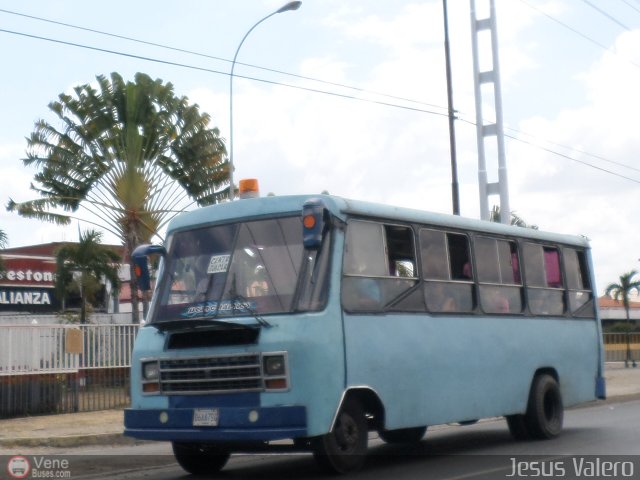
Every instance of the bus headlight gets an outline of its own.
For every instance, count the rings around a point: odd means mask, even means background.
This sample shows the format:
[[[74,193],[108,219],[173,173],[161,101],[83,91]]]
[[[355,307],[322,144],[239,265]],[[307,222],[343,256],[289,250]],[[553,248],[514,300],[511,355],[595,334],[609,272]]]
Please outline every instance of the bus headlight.
[[[143,379],[148,381],[153,380],[159,380],[159,363],[156,361],[151,361],[149,362],[144,362],[142,365],[142,375]]]
[[[285,364],[285,360],[283,355],[273,355],[264,357],[264,369],[265,375],[270,376],[281,376],[286,374]]]
[[[160,394],[160,374],[159,361],[154,360],[152,361],[145,361],[141,363],[142,371],[142,390],[144,394]]]
[[[268,390],[285,390],[289,388],[288,371],[287,358],[286,351],[282,353],[268,354],[263,355],[263,370],[265,389]]]

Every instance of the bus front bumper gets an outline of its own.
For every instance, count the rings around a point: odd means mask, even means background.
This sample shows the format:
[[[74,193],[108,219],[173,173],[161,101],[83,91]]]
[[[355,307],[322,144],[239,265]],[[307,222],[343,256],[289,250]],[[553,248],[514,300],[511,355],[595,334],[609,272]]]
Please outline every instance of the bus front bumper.
[[[266,441],[304,437],[307,431],[305,406],[284,406],[282,407],[223,407],[210,409],[190,408],[144,409],[125,409],[124,421],[125,425],[124,434],[138,439],[149,440],[194,442],[235,441]]]

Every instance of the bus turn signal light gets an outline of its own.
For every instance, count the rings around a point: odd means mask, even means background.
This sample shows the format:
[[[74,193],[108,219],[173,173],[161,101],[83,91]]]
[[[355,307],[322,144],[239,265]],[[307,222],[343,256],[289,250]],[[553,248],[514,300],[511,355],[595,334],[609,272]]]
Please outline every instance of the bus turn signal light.
[[[303,244],[306,249],[317,250],[320,248],[325,228],[325,207],[324,202],[320,199],[308,199],[303,205],[302,211],[303,227]]]
[[[314,215],[309,214],[304,216],[303,221],[304,227],[308,229],[312,229],[315,225],[316,223],[316,219]]]
[[[286,378],[275,378],[273,379],[265,379],[265,385],[266,389],[271,390],[280,390],[287,389],[288,387]]]
[[[142,388],[143,392],[148,394],[153,393],[159,393],[160,389],[159,383],[143,383]]]

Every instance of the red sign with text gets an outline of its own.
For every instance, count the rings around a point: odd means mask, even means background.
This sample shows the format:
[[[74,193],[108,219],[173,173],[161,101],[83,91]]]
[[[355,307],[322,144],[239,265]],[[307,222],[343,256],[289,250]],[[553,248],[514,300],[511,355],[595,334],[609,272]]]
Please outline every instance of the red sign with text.
[[[54,259],[29,258],[14,258],[3,256],[3,261],[5,268],[4,272],[0,273],[0,286],[8,286],[12,287],[25,286],[47,288],[52,288],[55,284],[55,279],[56,265]]]

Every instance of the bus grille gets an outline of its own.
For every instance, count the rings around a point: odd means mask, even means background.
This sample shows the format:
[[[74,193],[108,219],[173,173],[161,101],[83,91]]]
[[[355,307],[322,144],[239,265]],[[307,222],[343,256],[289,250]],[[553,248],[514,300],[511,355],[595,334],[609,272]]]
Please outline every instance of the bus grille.
[[[244,355],[174,359],[160,360],[160,389],[163,394],[192,394],[226,392],[237,392],[262,391],[264,387],[260,359],[260,355],[250,354]]]

